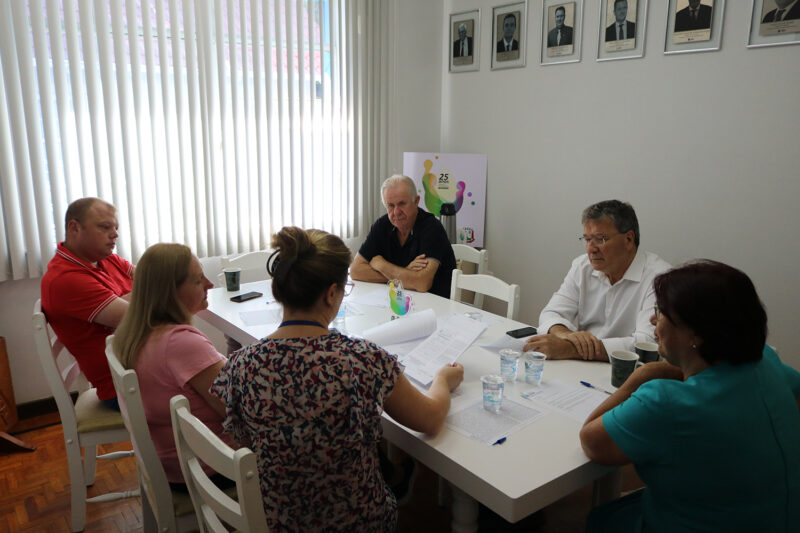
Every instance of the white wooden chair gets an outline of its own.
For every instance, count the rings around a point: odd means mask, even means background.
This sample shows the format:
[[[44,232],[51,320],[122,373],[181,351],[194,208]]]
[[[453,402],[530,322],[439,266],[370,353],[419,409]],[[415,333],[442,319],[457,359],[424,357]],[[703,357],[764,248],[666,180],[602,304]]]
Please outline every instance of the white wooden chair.
[[[221,267],[218,282],[218,286],[225,286],[223,269],[231,267],[238,267],[242,269],[240,280],[241,283],[264,280],[268,278],[266,267],[266,262],[273,250],[261,250],[233,256],[221,257],[220,264]]]
[[[74,358],[52,332],[41,309],[41,303],[38,299],[34,305],[32,321],[35,346],[46,378],[58,408],[62,425],[70,477],[71,509],[71,527],[73,532],[83,531],[85,524],[87,502],[105,502],[139,495],[139,490],[106,493],[87,499],[87,486],[94,484],[96,459],[114,459],[133,455],[133,451],[114,452],[97,456],[97,445],[129,441],[130,437],[120,413],[105,406],[97,397],[96,389],[88,387],[85,378],[78,382],[83,376]],[[69,392],[74,385],[81,385],[78,397],[74,405]],[[85,459],[81,453],[81,448],[85,448]]]
[[[507,318],[515,320],[519,308],[520,292],[520,287],[516,284],[508,284],[496,277],[484,274],[464,275],[461,270],[455,269],[452,274],[451,289],[450,299],[456,300],[460,300],[461,296],[461,290],[463,289],[486,295],[507,302]]]
[[[181,468],[192,499],[202,532],[227,533],[226,523],[244,533],[268,532],[260,487],[256,456],[249,448],[232,449],[190,412],[188,400],[183,395],[176,395],[170,402],[173,430]],[[203,470],[200,461],[236,483],[237,499],[231,498],[217,487]]]
[[[457,261],[473,263],[476,264],[476,274],[488,274],[488,249],[478,250],[470,246],[462,244],[452,244],[452,248]],[[478,308],[483,308],[483,294],[476,293],[473,301],[473,305]]]
[[[106,338],[106,354],[118,399],[122,416],[130,434],[136,456],[142,504],[143,532],[157,531],[163,533],[197,530],[198,525],[191,499],[187,492],[173,491],[170,487],[163,467],[152,440],[145,414],[137,374],[133,369],[125,370],[112,349],[113,335]]]

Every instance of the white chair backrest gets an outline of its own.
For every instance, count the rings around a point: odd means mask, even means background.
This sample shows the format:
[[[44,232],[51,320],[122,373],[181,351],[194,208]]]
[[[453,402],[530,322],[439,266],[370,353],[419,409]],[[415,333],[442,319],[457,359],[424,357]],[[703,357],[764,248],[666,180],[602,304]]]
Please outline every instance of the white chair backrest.
[[[84,390],[88,388],[85,380],[77,381],[83,376],[74,357],[57,338],[51,330],[41,309],[41,303],[38,299],[34,304],[33,319],[33,332],[37,353],[47,381],[57,405],[64,428],[73,428],[77,426],[77,422],[74,405],[69,392],[75,385]]]
[[[125,370],[114,352],[112,344],[114,335],[107,337],[105,353],[109,364],[122,416],[129,432],[135,453],[140,481],[140,489],[146,497],[157,524],[159,532],[178,532],[177,520],[172,493],[163,466],[153,443],[145,415],[137,373],[132,369]]]
[[[191,414],[188,401],[183,395],[172,397],[170,404],[173,430],[181,468],[203,532],[227,533],[226,523],[245,533],[267,531],[256,458],[251,450],[243,448],[234,451],[197,418]],[[233,499],[220,490],[202,469],[201,461],[217,472],[236,482],[237,500]]]
[[[452,244],[452,248],[457,261],[475,263],[476,267],[475,273],[480,274],[488,274],[488,249],[478,250],[470,246],[462,244]],[[475,293],[473,301],[473,305],[478,308],[483,308],[483,294]]]
[[[261,250],[233,256],[222,257],[220,261],[221,267],[219,280],[220,286],[225,286],[224,277],[221,270],[228,267],[238,267],[242,269],[240,280],[241,283],[264,280],[268,278],[266,267],[266,262],[273,250]]]
[[[461,296],[461,290],[464,289],[499,299],[508,303],[506,318],[515,319],[519,308],[520,292],[520,287],[516,284],[509,284],[493,276],[482,274],[464,275],[461,270],[455,269],[452,274],[451,289],[450,298],[454,300],[460,300]]]
[[[481,274],[488,274],[488,249],[478,250],[470,246],[461,244],[452,244],[452,248],[457,261],[465,261],[477,264],[476,273]]]

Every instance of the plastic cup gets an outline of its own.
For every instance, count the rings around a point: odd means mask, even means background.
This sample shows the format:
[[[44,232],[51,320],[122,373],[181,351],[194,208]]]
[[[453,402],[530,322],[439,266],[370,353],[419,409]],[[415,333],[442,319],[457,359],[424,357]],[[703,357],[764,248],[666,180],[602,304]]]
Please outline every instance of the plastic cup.
[[[545,359],[546,361],[546,355],[540,352],[526,352],[524,355],[525,379],[526,383],[538,385],[541,383]]]
[[[658,347],[657,343],[641,341],[634,344],[635,351],[639,356],[641,362],[646,364],[647,363],[654,362],[659,360]]]
[[[477,311],[473,311],[471,312],[465,312],[464,315],[473,320],[479,321],[480,322],[482,318],[482,313]]]
[[[482,376],[481,380],[483,388],[483,408],[494,413],[498,413],[501,409],[504,391],[504,379],[498,375],[491,374]]]
[[[621,350],[612,352],[610,357],[611,367],[611,383],[613,387],[620,387],[630,376],[638,365],[641,365],[638,354],[628,351]]]
[[[508,382],[512,382],[516,380],[519,359],[520,357],[520,352],[512,349],[504,349],[500,351],[500,372],[503,379]]]
[[[227,291],[231,291],[231,292],[240,290],[240,284],[241,268],[237,267],[230,267],[223,270],[225,278],[226,286]]]
[[[329,327],[334,328],[342,334],[346,334],[346,313],[344,308],[344,304],[342,304],[339,309],[336,316],[334,318]]]

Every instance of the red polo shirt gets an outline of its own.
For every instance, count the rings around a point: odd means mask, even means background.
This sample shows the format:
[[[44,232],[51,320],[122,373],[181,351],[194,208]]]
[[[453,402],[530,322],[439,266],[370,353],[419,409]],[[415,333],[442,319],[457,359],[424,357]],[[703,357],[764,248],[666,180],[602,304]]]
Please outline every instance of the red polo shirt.
[[[134,265],[114,254],[99,261],[96,267],[79,259],[60,243],[54,257],[50,262],[41,283],[41,304],[49,323],[60,340],[73,355],[89,381],[97,390],[98,397],[102,400],[110,399],[116,396],[105,353],[105,338],[115,330],[94,322],[95,318],[106,306],[117,298],[131,292]]]

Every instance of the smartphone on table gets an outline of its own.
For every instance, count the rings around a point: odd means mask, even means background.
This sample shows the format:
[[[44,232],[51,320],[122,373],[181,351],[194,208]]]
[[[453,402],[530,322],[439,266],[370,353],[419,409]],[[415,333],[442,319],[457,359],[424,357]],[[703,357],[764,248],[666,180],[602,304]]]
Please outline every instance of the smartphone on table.
[[[521,338],[531,336],[537,334],[537,329],[534,327],[529,326],[521,328],[512,330],[506,332],[506,334],[514,338]]]
[[[240,303],[252,299],[257,298],[262,296],[262,293],[254,291],[234,296],[229,299],[233,302]]]

